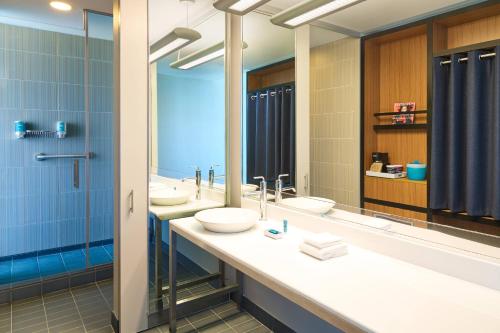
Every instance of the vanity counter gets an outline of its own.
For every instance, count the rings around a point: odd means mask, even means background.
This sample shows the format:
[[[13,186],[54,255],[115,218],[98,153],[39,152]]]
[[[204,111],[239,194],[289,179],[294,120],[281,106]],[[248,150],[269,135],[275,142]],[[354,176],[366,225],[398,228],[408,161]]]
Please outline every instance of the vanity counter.
[[[192,217],[170,221],[171,230],[227,263],[243,273],[306,309],[331,324],[347,332],[496,332],[500,332],[500,292],[349,244],[349,254],[326,261],[319,261],[299,251],[298,247],[307,231],[290,225],[288,233],[283,239],[274,240],[263,235],[265,229],[278,226],[270,222],[261,222],[250,231],[233,234],[218,234],[207,231]]]
[[[184,217],[191,216],[200,211],[207,209],[224,207],[224,203],[217,201],[208,199],[204,199],[196,200],[195,196],[192,196],[189,201],[185,203],[180,205],[166,206],[162,206],[150,205],[149,208],[150,213],[157,217],[159,220],[163,221],[180,218]]]

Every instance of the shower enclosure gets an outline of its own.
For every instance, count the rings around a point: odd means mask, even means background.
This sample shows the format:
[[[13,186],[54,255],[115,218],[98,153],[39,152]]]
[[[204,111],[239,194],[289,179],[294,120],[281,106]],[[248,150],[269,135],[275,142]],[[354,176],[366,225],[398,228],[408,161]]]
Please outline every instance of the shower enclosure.
[[[113,38],[112,16],[84,10],[84,30],[71,33],[55,27],[51,31],[22,26],[0,23],[0,297],[16,297],[14,291],[29,287],[35,292],[52,290],[108,277],[112,275],[113,249]],[[16,127],[21,121],[25,128]]]

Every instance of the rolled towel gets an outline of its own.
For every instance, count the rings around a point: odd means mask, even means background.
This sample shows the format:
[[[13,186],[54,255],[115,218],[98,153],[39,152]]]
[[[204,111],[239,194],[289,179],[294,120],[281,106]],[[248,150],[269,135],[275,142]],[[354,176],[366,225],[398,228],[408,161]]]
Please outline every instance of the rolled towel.
[[[339,244],[342,242],[342,238],[339,237],[327,232],[323,232],[325,233],[316,233],[308,235],[304,237],[304,242],[310,245],[319,249],[325,248],[334,245]]]
[[[346,244],[340,243],[336,245],[321,249],[315,247],[305,243],[301,243],[299,247],[301,251],[311,256],[321,260],[326,260],[331,258],[338,257],[344,255],[348,253],[348,249]]]

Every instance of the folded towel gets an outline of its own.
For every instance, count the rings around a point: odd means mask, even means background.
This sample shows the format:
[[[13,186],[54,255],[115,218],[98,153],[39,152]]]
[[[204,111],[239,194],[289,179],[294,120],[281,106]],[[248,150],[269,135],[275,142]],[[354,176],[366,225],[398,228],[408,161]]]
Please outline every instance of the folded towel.
[[[319,249],[320,249],[341,243],[342,239],[342,238],[339,237],[334,235],[327,232],[323,232],[325,233],[317,233],[308,235],[304,238],[304,242],[310,245]]]
[[[348,253],[348,249],[346,244],[342,243],[329,247],[321,249],[315,247],[305,243],[301,243],[299,247],[301,251],[320,260],[324,260],[344,255]]]

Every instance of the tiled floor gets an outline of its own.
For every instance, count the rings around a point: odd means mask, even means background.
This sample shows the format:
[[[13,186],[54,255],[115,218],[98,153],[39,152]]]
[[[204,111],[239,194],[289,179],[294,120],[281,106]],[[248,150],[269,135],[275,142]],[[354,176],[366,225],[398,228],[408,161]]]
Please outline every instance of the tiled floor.
[[[0,259],[0,287],[10,284],[14,284],[21,281],[34,280],[58,274],[83,270],[86,266],[86,253],[85,249],[76,249],[41,255],[34,254],[33,256],[18,258]],[[92,266],[103,264],[111,263],[113,259],[113,245],[110,244],[95,246],[89,248],[89,261]]]
[[[268,333],[273,332],[246,312],[239,311],[234,302],[228,302],[190,316],[178,321],[177,332],[182,333],[192,332],[207,333]],[[165,325],[146,331],[148,333],[165,333],[169,332],[169,326]]]
[[[84,332],[99,333],[114,332],[110,325],[112,297],[112,280],[108,280],[88,285],[52,293],[39,297],[27,299],[9,304],[0,305],[0,333],[60,333],[64,332],[71,333]]]

